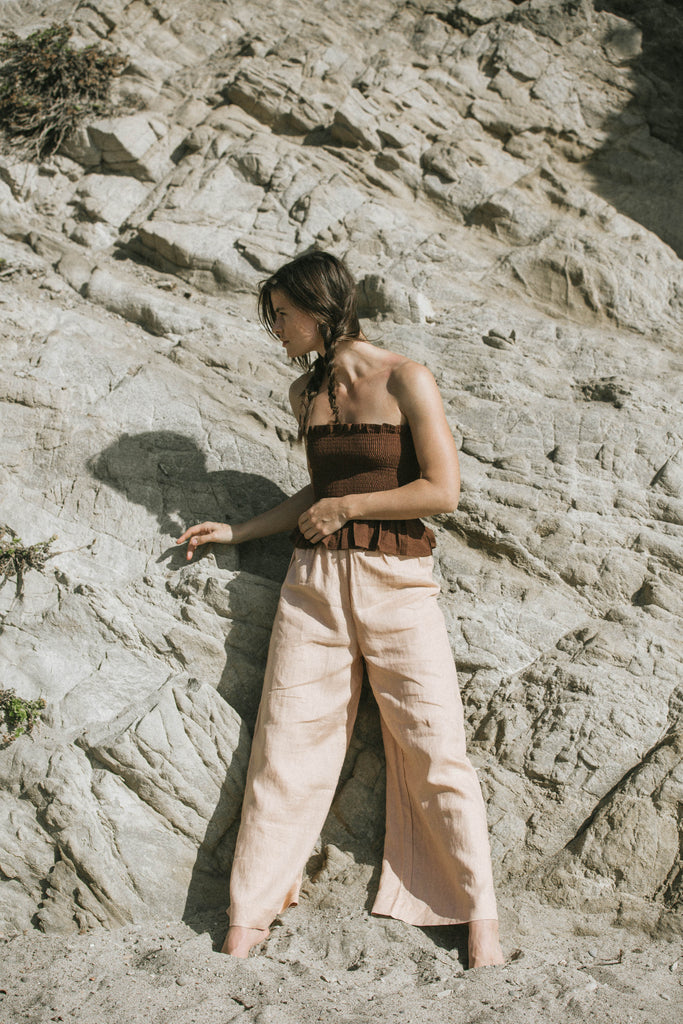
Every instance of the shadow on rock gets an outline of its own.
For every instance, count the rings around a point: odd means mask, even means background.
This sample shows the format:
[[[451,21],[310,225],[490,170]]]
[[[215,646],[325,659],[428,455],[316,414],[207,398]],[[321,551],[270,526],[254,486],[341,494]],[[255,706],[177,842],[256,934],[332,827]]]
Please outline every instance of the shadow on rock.
[[[683,12],[678,2],[659,0],[644,4],[636,0],[597,0],[595,8],[626,20],[616,25],[612,35],[604,44],[618,61],[632,69],[632,98],[624,111],[604,126],[609,135],[603,146],[587,161],[587,168],[593,177],[595,191],[616,208],[657,235],[681,257],[683,252],[683,65],[681,58],[683,43]]]
[[[168,430],[131,435],[125,434],[89,461],[89,469],[98,480],[124,494],[128,501],[153,512],[163,533],[178,537],[187,525],[205,520],[241,522],[277,504],[287,496],[275,484],[260,475],[234,470],[208,471],[204,454],[191,438]],[[292,549],[288,537],[278,536],[234,547],[213,547],[219,567],[240,571],[226,584],[208,589],[204,597],[217,613],[229,615],[232,625],[226,643],[225,666],[215,683],[217,691],[252,730],[255,720],[277,593],[271,582],[283,580]],[[334,843],[357,861],[373,863],[375,871],[369,886],[369,906],[377,889],[383,832],[384,764],[377,707],[366,684],[336,797],[321,836],[323,844]],[[228,881],[240,815],[225,829],[225,812],[218,806],[207,823],[187,891],[183,920],[198,933],[210,933],[215,948],[220,949],[227,929]],[[374,750],[375,777],[369,785],[367,762],[361,779],[354,773],[360,752]],[[173,570],[186,566],[184,549],[172,547],[161,556]],[[349,832],[347,809],[357,826]],[[188,661],[182,668],[193,675],[193,665]]]
[[[189,526],[203,521],[236,522],[244,521],[276,505],[287,497],[277,485],[260,475],[236,470],[207,471],[205,456],[194,440],[184,435],[168,431],[125,434],[89,461],[89,469],[97,479],[123,493],[130,502],[145,507],[156,516],[162,533],[177,537]],[[286,536],[277,536],[241,545],[237,548],[213,548],[221,567],[240,569],[278,581],[283,578],[291,555],[291,544]],[[162,559],[170,558],[169,567],[177,569],[186,564],[184,549],[172,547],[162,555]]]
[[[98,480],[122,493],[130,503],[147,508],[156,518],[162,533],[179,536],[187,525],[203,521],[243,521],[272,507],[287,497],[276,484],[260,475],[234,470],[208,471],[204,454],[192,439],[173,431],[125,434],[89,461],[89,469]],[[219,805],[207,824],[189,884],[183,919],[199,932],[209,931],[219,949],[227,925],[223,910],[227,905],[227,882],[239,821],[239,814],[225,832],[225,814]],[[279,581],[284,577],[292,549],[288,538],[280,536],[232,547],[213,546],[220,567]],[[240,636],[231,637],[226,646],[226,663],[216,689],[252,728],[260,694],[257,673],[249,672],[247,694],[243,682],[239,687],[242,700],[233,700],[234,646],[240,642]],[[161,557],[172,570],[186,566],[185,548],[170,547]],[[239,606],[243,591],[239,573],[228,587],[228,598]],[[249,649],[243,653],[249,662],[264,663],[266,651]],[[240,635],[241,620],[237,614],[235,628]],[[226,779],[230,774],[230,766],[226,764]],[[267,630],[263,645],[267,649]],[[251,590],[258,585],[252,579]]]

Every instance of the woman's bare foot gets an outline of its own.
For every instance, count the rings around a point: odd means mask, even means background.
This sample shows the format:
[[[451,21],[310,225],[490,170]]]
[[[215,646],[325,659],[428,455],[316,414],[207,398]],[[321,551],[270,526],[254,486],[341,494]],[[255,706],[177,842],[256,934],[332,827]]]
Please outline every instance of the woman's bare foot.
[[[250,951],[253,947],[265,941],[270,935],[269,929],[261,929],[236,926],[230,926],[222,948],[221,952],[238,958],[247,958]]]
[[[498,921],[493,919],[469,921],[468,956],[470,969],[479,967],[503,965],[505,960],[499,941]]]

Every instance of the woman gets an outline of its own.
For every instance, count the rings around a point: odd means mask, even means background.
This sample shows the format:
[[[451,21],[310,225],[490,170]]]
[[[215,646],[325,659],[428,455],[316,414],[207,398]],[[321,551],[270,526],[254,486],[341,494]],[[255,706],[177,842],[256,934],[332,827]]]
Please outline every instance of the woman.
[[[241,958],[268,936],[270,922],[286,907],[296,903],[303,869],[330,807],[353,726],[364,664],[380,710],[387,765],[387,822],[382,876],[373,911],[419,925],[469,923],[469,966],[502,964],[484,806],[476,775],[466,756],[463,717],[452,655],[431,572],[434,535],[417,518],[455,509],[459,494],[458,456],[434,379],[425,367],[368,343],[359,326],[355,283],[342,262],[326,252],[310,252],[285,265],[260,286],[260,320],[292,359],[309,368],[290,388],[291,405],[306,443],[311,483],[273,509],[242,524],[203,523],[187,530],[176,543],[188,542],[188,561],[200,545],[212,542],[232,544],[290,530],[296,547],[282,591],[272,635],[231,877],[230,928],[222,951]]]

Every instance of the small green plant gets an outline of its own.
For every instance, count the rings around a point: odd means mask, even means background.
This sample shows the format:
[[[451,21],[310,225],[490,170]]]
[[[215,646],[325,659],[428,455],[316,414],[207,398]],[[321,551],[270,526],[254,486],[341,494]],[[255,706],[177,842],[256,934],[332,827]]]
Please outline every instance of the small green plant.
[[[42,570],[48,558],[52,557],[50,547],[57,538],[56,535],[30,546],[25,546],[15,532],[6,526],[0,526],[0,588],[9,578],[16,577],[18,593],[22,592],[24,573],[29,569],[35,569]]]
[[[77,50],[69,45],[72,29],[64,23],[36,32],[23,39],[13,32],[4,33],[0,46],[0,126],[12,141],[22,144],[36,157],[48,155],[58,148],[66,133],[72,130],[88,115],[107,113],[107,99],[110,84],[125,62],[119,54],[105,51],[94,45]]]
[[[39,720],[47,702],[42,698],[31,701],[17,696],[13,689],[0,690],[0,713],[2,714],[7,731],[2,737],[2,742],[6,745],[25,733],[30,733]]]

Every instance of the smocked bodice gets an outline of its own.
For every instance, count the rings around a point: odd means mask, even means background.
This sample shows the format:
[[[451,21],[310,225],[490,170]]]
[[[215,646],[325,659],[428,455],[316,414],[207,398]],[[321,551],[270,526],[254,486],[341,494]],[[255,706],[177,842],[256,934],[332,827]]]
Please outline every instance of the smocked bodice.
[[[362,423],[334,423],[309,427],[306,433],[306,445],[310,472],[315,498],[342,497],[348,494],[373,492],[394,489],[419,478],[420,470],[409,425]],[[403,520],[350,520],[339,530],[319,542],[329,549],[358,548],[393,554],[417,556],[430,554],[435,544],[434,534],[418,519]],[[297,528],[291,536],[297,547],[314,547]]]

